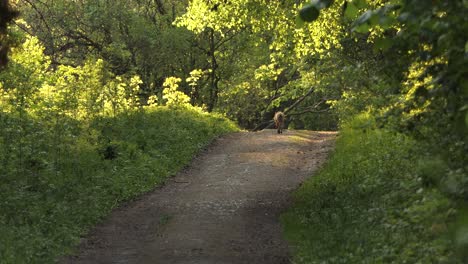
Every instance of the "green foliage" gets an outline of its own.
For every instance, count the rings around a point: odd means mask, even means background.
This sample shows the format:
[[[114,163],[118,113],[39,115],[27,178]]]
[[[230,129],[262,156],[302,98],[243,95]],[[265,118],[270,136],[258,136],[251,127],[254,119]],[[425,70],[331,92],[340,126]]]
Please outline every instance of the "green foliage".
[[[6,110],[20,112],[26,110],[37,115],[46,115],[52,112],[58,112],[62,115],[79,119],[87,118],[99,115],[115,115],[124,111],[135,108],[140,105],[138,94],[141,82],[139,76],[116,76],[108,70],[103,60],[87,60],[83,66],[74,67],[61,65],[54,71],[47,71],[50,64],[50,57],[43,55],[44,49],[36,37],[27,37],[23,44],[12,50],[12,60],[8,68],[0,73],[2,81],[2,97],[0,101],[0,106]]]
[[[294,20],[296,16],[297,4],[293,1],[284,1],[280,2],[245,0],[232,2],[216,1],[197,1],[190,2],[187,13],[177,19],[176,24],[187,28],[202,37],[214,32],[215,41],[214,46],[219,48],[214,52],[216,59],[215,67],[219,81],[219,99],[217,105],[217,110],[225,113],[230,117],[238,121],[241,126],[252,128],[261,121],[270,120],[274,112],[279,109],[283,110],[307,93],[317,83],[312,78],[302,78],[310,67],[306,62],[325,56],[325,50],[339,46],[338,37],[342,34],[339,22],[340,6],[329,1],[322,1],[321,8],[328,6],[332,9],[334,13],[323,14],[317,21],[318,27],[307,25],[297,29]],[[313,100],[306,100],[298,111],[310,110],[318,102]],[[301,79],[301,84],[297,85],[297,79]],[[211,54],[211,50],[203,49]]]
[[[457,257],[449,229],[454,226],[456,204],[448,199],[433,185],[428,185],[426,179],[429,168],[431,175],[439,177],[448,167],[445,162],[429,163],[431,168],[413,165],[420,160],[425,160],[424,150],[426,146],[421,146],[407,136],[383,129],[375,129],[375,122],[365,116],[360,116],[342,129],[333,155],[322,170],[315,176],[307,181],[295,194],[295,204],[282,218],[287,238],[295,244],[295,263],[385,263],[389,262],[402,263],[463,263]]]
[[[320,12],[319,10],[329,7],[333,2],[333,0],[314,0],[307,4],[302,7],[299,12],[299,17],[302,21],[307,22],[311,22],[316,20],[319,16]]]
[[[465,78],[467,74],[465,46],[466,42],[467,19],[465,15],[468,6],[462,1],[442,2],[420,1],[355,1],[343,1],[343,18],[340,22],[347,31],[339,37],[342,49],[329,49],[325,58],[319,63],[314,63],[316,68],[333,72],[318,76],[319,85],[327,87],[324,94],[333,97],[328,102],[338,117],[342,132],[334,155],[318,177],[308,182],[297,194],[297,205],[283,218],[290,238],[298,247],[296,257],[298,263],[342,262],[347,263],[378,262],[409,262],[466,263],[466,244],[464,238],[466,228],[467,168],[466,106]],[[356,116],[363,112],[370,113],[377,121],[359,121],[356,125]],[[321,9],[313,25],[325,14],[336,12],[332,7]],[[311,66],[311,71],[318,72]]]
[[[138,76],[126,75],[117,76],[110,72],[105,61],[89,59],[81,67],[59,65],[55,70],[50,70],[50,58],[44,55],[42,46],[37,38],[31,37],[12,51],[11,63],[0,74],[0,258],[2,263],[50,263],[76,245],[83,234],[122,201],[127,200],[152,189],[187,164],[195,153],[219,135],[236,130],[236,126],[222,116],[207,113],[187,105],[182,109],[151,106],[141,108],[139,94],[141,81]],[[171,104],[186,103],[188,99],[173,91],[168,94]],[[177,88],[177,82],[171,82],[170,88]]]
[[[6,113],[2,113],[0,117],[2,128],[0,135],[2,164],[0,184],[1,188],[0,217],[2,224],[0,230],[0,253],[3,263],[49,263],[78,243],[81,235],[122,201],[130,199],[150,190],[189,163],[194,154],[214,138],[222,134],[236,130],[235,126],[222,117],[210,115],[194,110],[174,110],[160,107],[139,111],[134,111],[112,117],[101,118],[85,122],[76,123],[69,136],[57,141],[53,130],[48,127],[47,121],[31,117],[23,118],[28,127],[19,139],[11,124],[22,122]],[[23,160],[14,153],[23,146]],[[22,145],[16,140],[21,140]]]
[[[455,261],[455,251],[460,259],[466,260],[466,224],[463,208],[468,196],[467,157],[468,106],[467,101],[467,1],[371,0],[315,0],[302,5],[297,1],[240,0],[236,1],[209,0],[175,1],[116,0],[50,1],[15,1],[22,14],[10,31],[20,45],[13,49],[9,66],[0,73],[0,149],[0,172],[8,182],[14,182],[25,195],[24,203],[38,199],[36,191],[61,185],[52,181],[74,173],[79,166],[91,166],[98,157],[106,164],[146,156],[146,137],[136,130],[129,136],[116,132],[128,130],[124,123],[148,131],[139,122],[150,122],[143,117],[165,105],[177,112],[201,113],[198,107],[219,111],[245,127],[254,128],[259,122],[271,120],[274,111],[287,109],[300,99],[300,103],[288,113],[288,123],[295,128],[322,129],[344,128],[335,156],[315,183],[308,183],[300,193],[298,211],[286,218],[295,233],[306,231],[307,236],[291,235],[300,246],[298,262],[314,258],[307,250],[331,262],[347,259],[351,262],[373,262],[371,256],[382,262],[416,262],[418,257],[428,262]],[[130,197],[147,184],[131,187],[112,191]],[[350,126],[362,112],[371,114],[375,119]],[[7,239],[16,241],[15,232],[0,225]],[[146,166],[141,162],[126,164],[136,171]],[[85,153],[78,159],[61,158],[72,153]],[[30,232],[29,240],[35,241],[36,229],[24,230],[23,234]],[[49,211],[32,210],[26,214],[48,215]],[[335,249],[342,258],[330,258]],[[23,37],[20,30],[37,37]],[[362,238],[355,236],[352,230],[361,231]],[[8,223],[8,219],[0,215],[0,223]],[[321,228],[317,239],[314,225]],[[133,185],[122,181],[115,186]],[[162,160],[172,157],[155,154]],[[448,228],[452,231],[450,239],[446,236]],[[373,232],[363,232],[370,225]],[[10,203],[20,203],[22,197]],[[35,247],[42,247],[38,239]]]
[[[185,10],[188,1],[160,0],[156,1],[126,0],[106,1],[102,0],[62,1],[15,1],[21,16],[14,29],[24,31],[29,35],[34,35],[44,44],[45,50],[55,65],[82,65],[91,58],[104,60],[108,64],[106,68],[116,75],[139,75],[142,81],[139,93],[143,100],[151,94],[161,94],[165,78],[169,76],[184,78],[195,68],[202,68],[205,62],[206,54],[198,52],[197,41],[192,33],[185,29],[172,26],[173,20]]]
[[[170,77],[165,80],[165,81],[163,85],[166,87],[163,91],[163,99],[165,100],[165,104],[168,106],[173,107],[186,107],[190,106],[189,101],[190,103],[190,97],[185,94],[184,93],[177,90],[180,82],[182,80],[179,78],[174,77]]]

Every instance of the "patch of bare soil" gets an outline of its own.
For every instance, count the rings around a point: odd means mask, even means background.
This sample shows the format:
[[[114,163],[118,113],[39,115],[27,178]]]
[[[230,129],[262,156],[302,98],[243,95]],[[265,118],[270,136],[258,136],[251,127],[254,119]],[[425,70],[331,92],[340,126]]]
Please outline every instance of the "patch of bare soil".
[[[257,133],[234,133],[218,139],[206,150],[197,157],[188,168],[169,180],[167,184],[117,209],[85,238],[77,250],[77,255],[65,257],[61,263],[119,263],[184,264],[188,263],[207,264],[263,264],[290,263],[288,245],[282,236],[282,231],[279,221],[279,215],[290,205],[292,192],[308,177],[312,175],[326,159],[336,136],[336,132],[294,131],[286,131],[282,134],[276,134],[276,130],[265,130]]]

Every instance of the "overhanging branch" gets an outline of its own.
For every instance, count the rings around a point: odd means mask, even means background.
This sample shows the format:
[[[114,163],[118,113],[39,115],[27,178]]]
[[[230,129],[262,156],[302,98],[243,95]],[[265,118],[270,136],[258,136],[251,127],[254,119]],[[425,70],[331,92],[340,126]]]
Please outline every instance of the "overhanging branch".
[[[309,91],[295,102],[288,108],[284,111],[282,111],[286,114],[292,110],[296,107],[311,94],[313,93],[314,89],[313,87],[309,89]]]
[[[314,87],[313,87],[309,89],[309,90],[306,94],[301,97],[288,108],[284,111],[282,111],[286,114],[295,108],[304,100],[311,94],[313,93],[314,89]],[[273,120],[269,120],[261,123],[254,128],[253,131],[257,131],[270,128],[273,126],[274,122]]]

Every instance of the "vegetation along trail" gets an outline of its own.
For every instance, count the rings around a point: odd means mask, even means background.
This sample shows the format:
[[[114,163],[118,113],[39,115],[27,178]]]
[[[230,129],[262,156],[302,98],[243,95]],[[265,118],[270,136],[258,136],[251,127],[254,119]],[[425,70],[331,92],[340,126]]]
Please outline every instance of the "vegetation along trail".
[[[101,224],[95,228],[81,244],[76,256],[68,256],[62,263],[215,263],[290,263],[287,243],[282,238],[279,216],[289,205],[291,192],[295,189],[322,164],[333,145],[336,132],[288,131],[278,136],[273,129],[255,133],[235,133],[218,139],[209,148],[196,158],[188,168],[178,174],[163,187],[158,188],[137,200],[129,203],[116,210]]]

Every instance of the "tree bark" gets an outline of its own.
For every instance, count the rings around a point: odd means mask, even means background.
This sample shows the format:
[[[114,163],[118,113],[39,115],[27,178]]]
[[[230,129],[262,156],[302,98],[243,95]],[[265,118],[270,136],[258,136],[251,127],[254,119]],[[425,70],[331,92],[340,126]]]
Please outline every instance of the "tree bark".
[[[8,60],[9,43],[7,33],[7,27],[10,22],[19,14],[15,11],[10,8],[8,0],[0,0],[0,69],[7,64]]]
[[[219,78],[216,74],[216,71],[218,67],[216,58],[215,53],[216,48],[215,41],[215,36],[214,31],[213,29],[209,29],[209,42],[210,47],[209,50],[210,62],[211,66],[210,79],[211,84],[210,87],[210,96],[208,104],[208,112],[212,112],[216,104],[218,97],[218,86]]]

